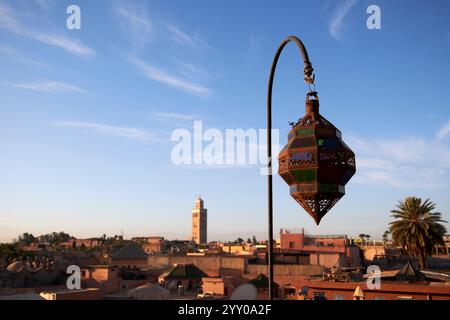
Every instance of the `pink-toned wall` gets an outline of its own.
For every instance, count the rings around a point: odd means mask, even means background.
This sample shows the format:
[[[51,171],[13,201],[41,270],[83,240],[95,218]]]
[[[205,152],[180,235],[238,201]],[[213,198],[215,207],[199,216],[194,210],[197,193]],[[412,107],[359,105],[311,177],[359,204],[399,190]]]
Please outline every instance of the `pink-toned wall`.
[[[368,288],[365,282],[350,282],[314,281],[310,281],[300,278],[296,279],[292,279],[291,285],[295,287],[297,292],[304,286],[309,287],[308,298],[313,298],[315,292],[324,292],[327,299],[334,300],[339,296],[346,300],[353,300],[353,295],[356,288],[358,285],[364,291],[365,300],[373,300],[376,298],[383,298],[386,300],[397,300],[401,296],[408,296],[412,297],[416,300],[450,300],[450,287],[445,285],[412,284],[386,281],[381,284],[381,288],[378,290],[374,289],[372,290]]]
[[[147,259],[137,260],[114,260],[113,258],[112,263],[113,264],[118,266],[122,266],[126,267],[130,266],[131,267],[146,267],[147,265]]]
[[[219,278],[212,279],[210,278],[203,278],[202,289],[203,287],[203,292],[212,292],[213,294],[220,295],[225,295],[225,287],[226,287],[224,282],[223,279]]]
[[[102,294],[101,290],[89,289],[85,290],[80,290],[59,292],[51,293],[52,292],[46,293],[42,293],[42,296],[49,300],[101,300],[102,298]]]
[[[335,266],[360,266],[361,261],[358,247],[351,244],[347,238],[337,237],[332,238],[308,237],[301,233],[280,233],[280,246],[281,250],[296,250],[311,254],[310,255],[310,264],[315,265],[322,265],[329,268]]]
[[[118,274],[118,268],[87,268],[82,270],[84,273],[82,279],[82,283],[84,287],[93,288],[99,288],[104,293],[115,293],[120,289],[121,285],[121,280]]]

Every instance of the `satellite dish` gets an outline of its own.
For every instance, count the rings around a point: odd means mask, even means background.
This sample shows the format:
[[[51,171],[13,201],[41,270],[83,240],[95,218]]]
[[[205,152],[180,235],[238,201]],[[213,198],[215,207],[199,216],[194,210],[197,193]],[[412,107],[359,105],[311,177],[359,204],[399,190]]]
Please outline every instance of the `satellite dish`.
[[[256,300],[258,293],[257,289],[254,285],[247,283],[240,286],[234,290],[229,299],[230,300]]]

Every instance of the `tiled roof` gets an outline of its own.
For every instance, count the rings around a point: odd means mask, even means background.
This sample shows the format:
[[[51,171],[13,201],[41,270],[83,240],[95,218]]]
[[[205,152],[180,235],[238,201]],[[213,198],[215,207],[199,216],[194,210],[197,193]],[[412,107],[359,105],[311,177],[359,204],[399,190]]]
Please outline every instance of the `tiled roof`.
[[[268,288],[269,281],[268,277],[263,274],[259,274],[257,277],[249,281],[248,283],[253,284],[256,288],[260,289],[264,289]],[[277,283],[273,282],[273,286],[276,288],[280,286]]]
[[[119,250],[112,258],[112,260],[145,260],[149,257],[148,256],[140,247],[133,243],[127,245]]]
[[[418,269],[413,266],[409,261],[408,263],[403,266],[399,271],[396,276],[397,280],[400,281],[413,281],[411,282],[420,281],[424,281],[425,277],[423,273]]]
[[[204,277],[208,277],[208,275],[201,270],[199,268],[192,264],[179,264],[181,265],[177,265],[171,270],[169,272],[165,279],[170,280],[195,279],[200,279]]]

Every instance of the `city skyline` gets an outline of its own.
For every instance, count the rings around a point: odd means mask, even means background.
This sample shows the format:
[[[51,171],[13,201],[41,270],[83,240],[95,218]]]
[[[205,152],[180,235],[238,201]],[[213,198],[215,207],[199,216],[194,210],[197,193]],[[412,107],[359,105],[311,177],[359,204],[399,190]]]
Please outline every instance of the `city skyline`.
[[[320,96],[322,114],[342,130],[344,139],[356,154],[357,173],[346,187],[346,195],[317,226],[289,195],[289,189],[278,175],[274,175],[274,236],[282,228],[303,228],[312,234],[347,234],[353,238],[362,232],[380,240],[390,221],[390,211],[407,196],[430,197],[445,220],[450,220],[449,178],[450,160],[450,95],[446,70],[450,69],[449,3],[442,1],[440,6],[428,6],[425,1],[372,2],[352,0],[315,3],[288,1],[281,7],[275,3],[264,4],[264,10],[255,10],[256,0],[243,3],[198,1],[195,5],[179,1],[168,3],[153,1],[77,1],[82,13],[82,30],[66,29],[66,3],[49,0],[42,1],[0,1],[0,93],[2,100],[0,119],[2,153],[0,157],[0,242],[8,242],[25,231],[37,235],[61,230],[80,238],[119,234],[124,230],[126,237],[158,235],[171,239],[189,239],[191,231],[191,208],[196,194],[202,194],[208,206],[208,241],[266,236],[266,177],[260,174],[260,165],[229,166],[177,165],[171,162],[171,152],[176,143],[170,140],[175,129],[193,130],[194,121],[202,121],[205,129],[265,129],[265,106],[268,72],[277,45],[286,35],[296,34],[305,42],[317,74],[316,88]],[[285,145],[290,121],[295,121],[304,114],[305,91],[297,49],[293,46],[283,53],[274,90],[274,127],[280,130],[280,144]],[[382,30],[369,30],[366,26],[367,6],[378,4],[382,11]]]

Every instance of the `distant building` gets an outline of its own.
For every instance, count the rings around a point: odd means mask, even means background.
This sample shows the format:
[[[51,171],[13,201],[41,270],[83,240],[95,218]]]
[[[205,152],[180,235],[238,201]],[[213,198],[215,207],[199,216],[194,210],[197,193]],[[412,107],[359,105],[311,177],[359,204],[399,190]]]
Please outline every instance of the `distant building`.
[[[280,250],[276,250],[278,257],[275,259],[282,263],[292,262],[302,264],[321,265],[327,267],[356,267],[362,265],[360,250],[358,246],[353,243],[348,237],[344,235],[314,236],[305,234],[304,229],[300,231],[290,231],[286,229],[281,229],[280,234]]]
[[[116,265],[120,267],[122,266],[131,268],[140,267],[147,267],[147,260],[148,256],[141,247],[140,247],[134,243],[130,243],[115,253],[111,258],[112,264]]]
[[[62,243],[61,246],[63,246],[67,248],[94,248],[100,246],[100,241],[97,239],[71,239],[66,242]]]
[[[257,247],[252,244],[233,245],[231,244],[224,244],[222,247],[222,252],[227,253],[235,255],[254,255],[257,249],[255,248]]]
[[[189,291],[193,291],[201,287],[202,282],[202,278],[208,277],[208,275],[196,266],[193,264],[177,264],[169,271],[160,276],[160,283],[164,283],[167,288],[178,288],[179,286],[183,286]]]
[[[197,244],[207,244],[207,210],[204,206],[204,201],[199,196],[195,202],[195,207],[192,211],[192,240]]]
[[[100,289],[96,288],[84,288],[86,289],[72,290],[67,290],[49,291],[41,292],[40,295],[43,299],[48,300],[102,300],[102,293]]]
[[[164,237],[156,236],[151,236],[149,237],[138,237],[131,239],[135,242],[141,245],[141,248],[148,254],[158,254],[164,252],[168,249],[168,242]]]
[[[450,300],[450,291],[448,287],[445,283],[439,284],[436,283],[430,284],[426,282],[420,283],[413,283],[383,280],[380,288],[369,289],[365,282],[342,282],[315,280],[300,279],[291,281],[291,286],[295,288],[295,292],[299,292],[303,288],[308,288],[306,293],[307,299],[317,299],[319,298],[329,300],[356,300],[354,296],[358,296],[359,300]]]
[[[82,287],[93,288],[97,288],[101,290],[102,294],[106,294],[113,293],[117,292],[121,286],[121,280],[118,266],[110,265],[92,265],[84,267],[81,271],[82,283]]]
[[[235,288],[244,283],[248,281],[248,280],[239,275],[227,276],[222,275],[218,277],[206,277],[202,278],[202,289],[203,293],[211,293],[218,296],[229,296],[233,292]]]

